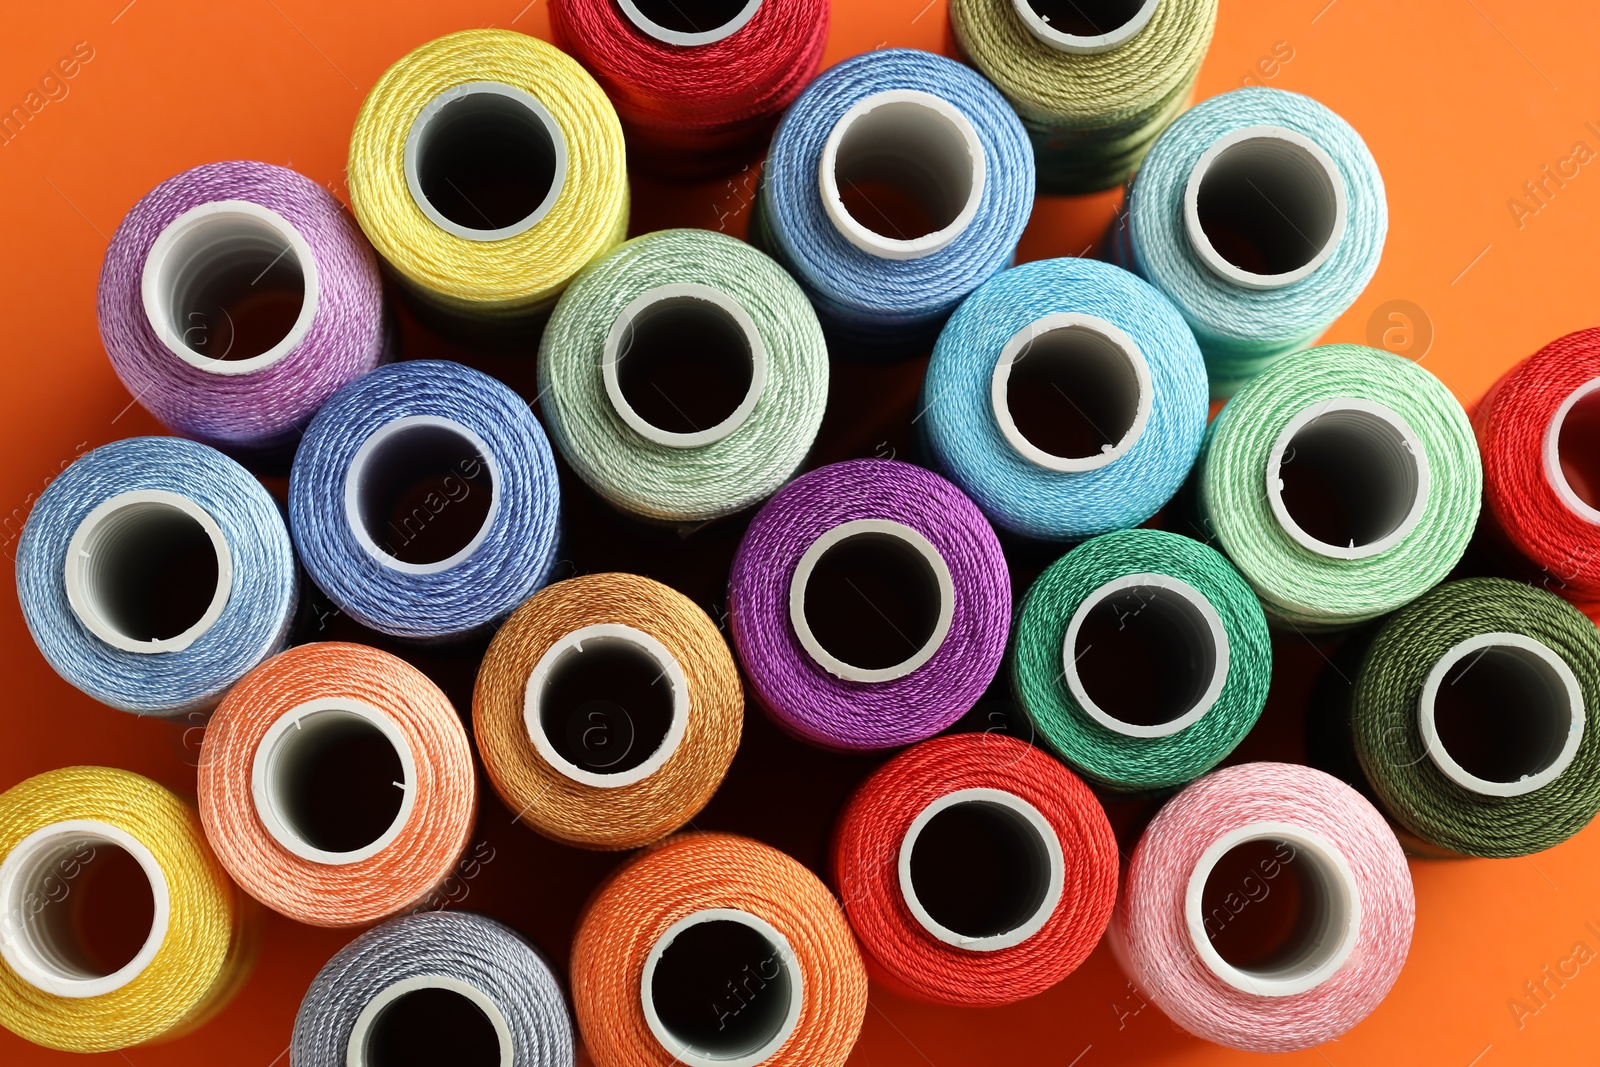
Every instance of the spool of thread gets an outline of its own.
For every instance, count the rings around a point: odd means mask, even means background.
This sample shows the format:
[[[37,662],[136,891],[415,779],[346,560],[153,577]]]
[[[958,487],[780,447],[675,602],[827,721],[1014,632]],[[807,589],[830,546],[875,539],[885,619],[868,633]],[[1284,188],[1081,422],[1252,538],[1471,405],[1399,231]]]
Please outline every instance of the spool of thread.
[[[379,1067],[425,1061],[468,1067],[573,1067],[575,1057],[571,1023],[561,988],[542,954],[514,930],[482,915],[435,910],[401,917],[369,930],[338,952],[317,975],[299,1006],[289,1050],[290,1067]]]
[[[705,230],[677,229],[636,237],[601,259],[563,296],[542,337],[539,362],[540,396],[554,442],[581,478],[612,505],[631,514],[672,523],[701,523],[739,511],[767,497],[796,472],[813,443],[827,402],[828,352],[815,315],[798,285],[772,260],[739,240]]]
[[[950,59],[911,49],[879,49],[841,61],[810,83],[786,114],[771,143],[751,235],[795,276],[815,304],[834,353],[884,361],[925,351],[957,304],[991,276],[1009,265],[1032,208],[1034,171],[1025,132],[1009,105],[986,80]]]
[[[1115,266],[1085,259],[1055,259],[1023,265],[995,276],[963,304],[940,334],[923,386],[924,431],[934,459],[995,523],[1023,536],[1048,540],[1078,540],[1144,523],[1180,488],[1199,450],[1208,414],[1206,370],[1192,334],[1174,307],[1147,283]]]
[[[237,463],[204,444],[174,438],[148,437],[123,440],[97,448],[75,460],[39,497],[20,535],[16,559],[18,597],[23,615],[41,653],[62,678],[100,702],[140,715],[175,716],[210,708],[237,679],[285,645],[297,600],[297,574],[292,545],[279,508],[259,482]]]
[[[623,134],[615,113],[599,86],[577,63],[550,44],[512,31],[483,29],[455,32],[418,47],[389,68],[369,93],[357,117],[350,144],[348,179],[353,212],[373,245],[425,309],[433,307],[459,319],[510,326],[547,311],[576,272],[623,239],[630,213]]]
[[[740,159],[759,154],[778,119],[818,70],[828,35],[829,5],[823,0],[557,0],[549,7],[556,40],[591,72],[614,103],[627,135],[630,162],[678,179],[704,177],[737,168]]]
[[[326,189],[292,170],[263,163],[243,161],[203,165],[164,181],[129,210],[110,242],[99,281],[98,312],[102,341],[124,386],[150,413],[172,430],[227,450],[254,453],[291,445],[317,410],[341,385],[374,368],[386,354],[383,294],[375,256],[356,226]]]
[[[1378,266],[1387,232],[1387,204],[1379,168],[1362,139],[1342,118],[1315,100],[1292,92],[1248,86],[1203,101],[1174,122],[1153,146],[1130,190],[1125,216],[1111,239],[1115,260],[1142,275],[1172,300],[1192,328],[1208,363],[1213,396],[1227,396],[1280,356],[1309,346],[1360,296]]]
[[[1198,496],[1205,527],[1261,598],[1270,619],[1304,629],[1346,627],[1385,614],[1417,597],[1444,577],[1461,557],[1477,520],[1482,477],[1476,444],[1462,407],[1441,382],[1417,364],[1383,351],[1354,345],[1328,345],[1287,356],[1256,377],[1225,406],[1211,426],[1199,465]]]
[[[527,404],[510,388],[482,373],[449,361],[413,361],[387,366],[343,388],[309,426],[295,459],[289,489],[290,526],[301,562],[314,582],[342,611],[369,628],[398,637],[430,642],[468,637],[503,618],[544,583],[554,561],[558,532],[559,486],[549,442]]]
[[[946,728],[973,707],[994,677],[1005,649],[1011,607],[1009,573],[995,533],[975,506],[949,482],[920,468],[892,460],[861,459],[834,464],[803,475],[772,498],[751,523],[734,559],[729,581],[729,616],[734,646],[758,701],[779,725],[806,742],[838,750],[867,750],[899,746],[926,739]]]
[[[1074,971],[1097,945],[1111,917],[1117,890],[1118,851],[1105,811],[1082,781],[1050,757],[1022,741],[999,734],[977,733],[933,738],[900,754],[864,781],[848,804],[834,836],[833,871],[845,911],[865,951],[873,977],[914,998],[958,1006],[1005,1005],[1045,991]]]
[[[1044,744],[1093,781],[1113,789],[1138,792],[1184,784],[1211,769],[1237,747],[1262,713],[1272,673],[1272,649],[1265,616],[1250,586],[1217,551],[1182,536],[1140,528],[1107,534],[1082,544],[1049,567],[1029,588],[1016,621],[1011,680],[1016,697]]]
[[[1484,464],[1484,519],[1491,542],[1510,549],[1525,577],[1580,606],[1600,620],[1600,329],[1588,329],[1560,338],[1513,368],[1493,387],[1476,409],[1474,420]]]
[[[499,796],[524,824],[554,840],[588,849],[628,849],[651,843],[682,827],[704,807],[720,784],[738,747],[742,728],[743,696],[736,665],[716,625],[692,601],[666,586],[643,577],[614,573],[579,576],[547,587],[518,609],[498,631],[479,669],[473,704],[473,723],[482,761]]]
[[[1477,578],[1441,584],[1386,621],[1364,656],[1352,696],[1351,717],[1357,757],[1380,802],[1398,824],[1430,845],[1458,854],[1498,857],[1525,855],[1555,846],[1585,827],[1600,810],[1600,631],[1574,607],[1545,591],[1503,579]]]
[[[475,781],[469,739],[448,698],[423,673],[393,655],[359,645],[327,641],[298,647],[271,659],[241,680],[218,707],[205,732],[200,757],[198,786],[201,821],[220,862],[245,891],[271,909],[302,923],[333,927],[372,923],[420,903],[451,873],[466,846],[475,819]]]
[[[1111,188],[1125,181],[1139,165],[1152,142],[1187,105],[1213,33],[1217,10],[1217,0],[950,0],[949,15],[956,39],[964,55],[1006,95],[1021,117],[1033,144],[1041,193],[1074,195]]]
[[[211,853],[192,810],[162,786],[133,773],[101,767],[72,767],[33,776],[0,796],[0,1025],[31,1042],[59,1050],[84,1053],[112,1051],[180,1035],[200,1026],[222,1007],[246,974],[249,947],[235,890]],[[131,916],[144,928],[136,944],[128,944],[122,920]]]
[[[842,1067],[858,1036],[867,1005],[867,978],[852,933],[836,901],[817,877],[792,858],[756,841],[723,834],[694,834],[677,837],[647,852],[620,869],[592,900],[575,938],[571,962],[574,1014],[595,1067]]]
[[[1391,988],[1407,956],[1415,918],[1413,887],[1403,852],[1381,815],[1354,790],[1324,773],[1297,764],[1251,763],[1218,770],[1190,785],[1163,807],[1137,844],[1128,872],[1119,915],[1130,978],[1176,1024],[1205,1040],[1247,1051],[1278,1052],[1308,1048],[1336,1038],[1371,1014]]]

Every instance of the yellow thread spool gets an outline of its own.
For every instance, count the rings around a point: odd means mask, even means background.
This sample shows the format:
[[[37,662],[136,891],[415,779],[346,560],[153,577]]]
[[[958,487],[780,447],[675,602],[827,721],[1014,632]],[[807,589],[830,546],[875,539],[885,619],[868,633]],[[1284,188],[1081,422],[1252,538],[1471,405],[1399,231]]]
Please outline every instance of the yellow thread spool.
[[[416,49],[391,66],[368,95],[357,118],[350,145],[348,176],[352,207],[362,229],[399,278],[426,303],[468,320],[510,323],[548,310],[576,272],[624,239],[629,205],[623,134],[614,109],[597,84],[574,60],[545,42],[507,30],[470,30],[443,36]]]
[[[0,1025],[37,1044],[76,1053],[110,1051],[178,1035],[198,1027],[226,1002],[245,976],[247,953],[239,898],[204,839],[196,814],[173,793],[140,775],[101,767],[73,767],[34,776],[0,796]],[[75,918],[74,897],[88,893],[88,868],[116,849],[131,857],[150,884],[152,924],[136,954],[109,973],[94,961]]]

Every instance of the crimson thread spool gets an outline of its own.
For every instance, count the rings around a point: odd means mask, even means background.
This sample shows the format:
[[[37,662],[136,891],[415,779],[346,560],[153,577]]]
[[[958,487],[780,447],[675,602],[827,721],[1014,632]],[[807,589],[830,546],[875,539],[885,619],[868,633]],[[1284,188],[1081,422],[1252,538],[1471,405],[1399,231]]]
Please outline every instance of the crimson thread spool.
[[[1070,770],[1026,743],[1000,734],[978,733],[935,738],[910,748],[881,768],[856,791],[835,832],[833,872],[846,913],[865,950],[873,977],[909,996],[963,1007],[1006,1004],[1040,993],[1072,973],[1098,943],[1110,919],[1116,896],[1118,853],[1110,825],[1098,800]]]
[[[794,859],[756,841],[725,834],[689,834],[662,843],[621,868],[593,897],[574,940],[571,962],[574,1015],[596,1067],[843,1067],[859,1033],[867,1006],[867,979],[854,938],[837,902],[818,878]]]
[[[1563,336],[1515,366],[1494,385],[1476,409],[1474,422],[1484,466],[1483,530],[1492,547],[1512,557],[1521,576],[1567,599],[1600,622],[1600,327]]]
[[[360,925],[387,918],[423,901],[454,869],[473,827],[476,804],[474,769],[466,731],[447,697],[423,673],[393,655],[355,644],[326,642],[291,648],[243,677],[218,707],[207,728],[201,750],[198,781],[200,813],[206,835],[229,874],[257,901],[299,922],[332,927]]]
[[[589,70],[616,107],[628,141],[629,161],[672,178],[704,177],[735,168],[741,158],[758,154],[780,116],[817,72],[829,32],[828,0],[553,0],[550,8],[553,29],[560,44]]]

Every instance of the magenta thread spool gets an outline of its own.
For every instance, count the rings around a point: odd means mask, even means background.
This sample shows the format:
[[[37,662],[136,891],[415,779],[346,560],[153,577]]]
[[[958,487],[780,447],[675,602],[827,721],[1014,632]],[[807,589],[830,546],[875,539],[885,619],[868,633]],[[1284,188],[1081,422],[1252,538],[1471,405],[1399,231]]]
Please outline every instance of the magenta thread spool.
[[[102,339],[117,374],[136,399],[169,429],[238,455],[272,451],[293,443],[324,401],[344,384],[374,368],[385,356],[386,337],[383,298],[376,258],[355,223],[328,192],[308,178],[284,167],[240,161],[202,165],[162,182],[132,207],[111,239],[99,281],[98,314]]]
[[[733,641],[758,702],[781,726],[805,741],[835,750],[869,750],[909,744],[930,737],[970,710],[990,683],[1004,654],[1011,611],[1009,572],[994,531],[977,507],[950,482],[917,466],[888,460],[860,459],[825,466],[792,482],[765,505],[746,531],[730,573],[729,602]]]

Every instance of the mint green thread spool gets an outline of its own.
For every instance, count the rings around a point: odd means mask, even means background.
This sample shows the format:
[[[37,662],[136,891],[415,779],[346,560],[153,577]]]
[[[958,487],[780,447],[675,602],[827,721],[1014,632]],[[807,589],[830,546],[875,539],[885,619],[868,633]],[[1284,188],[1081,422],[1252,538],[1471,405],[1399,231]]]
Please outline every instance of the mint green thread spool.
[[[540,349],[538,375],[544,414],[553,441],[581,479],[616,508],[642,518],[670,524],[702,523],[737,512],[766,498],[793,475],[811,448],[825,408],[828,382],[827,351],[818,320],[802,290],[773,260],[741,241],[709,231],[677,228],[631,239],[587,268],[562,296],[546,329]]]
[[[1264,706],[1271,674],[1271,643],[1266,620],[1254,592],[1220,553],[1191,539],[1162,531],[1136,529],[1106,534],[1083,543],[1047,569],[1027,591],[1014,631],[1011,676],[1014,696],[1048,747],[1086,776],[1112,789],[1135,792],[1181,785],[1211,769],[1235,748],[1257,720]]]
[[[1220,548],[1257,592],[1270,620],[1301,630],[1337,630],[1383,615],[1413,600],[1444,578],[1463,553],[1476,523],[1482,486],[1481,464],[1469,422],[1461,406],[1439,380],[1416,364],[1381,350],[1352,345],[1326,345],[1285,356],[1248,383],[1224,407],[1209,430],[1198,470],[1198,503],[1202,520]]]

